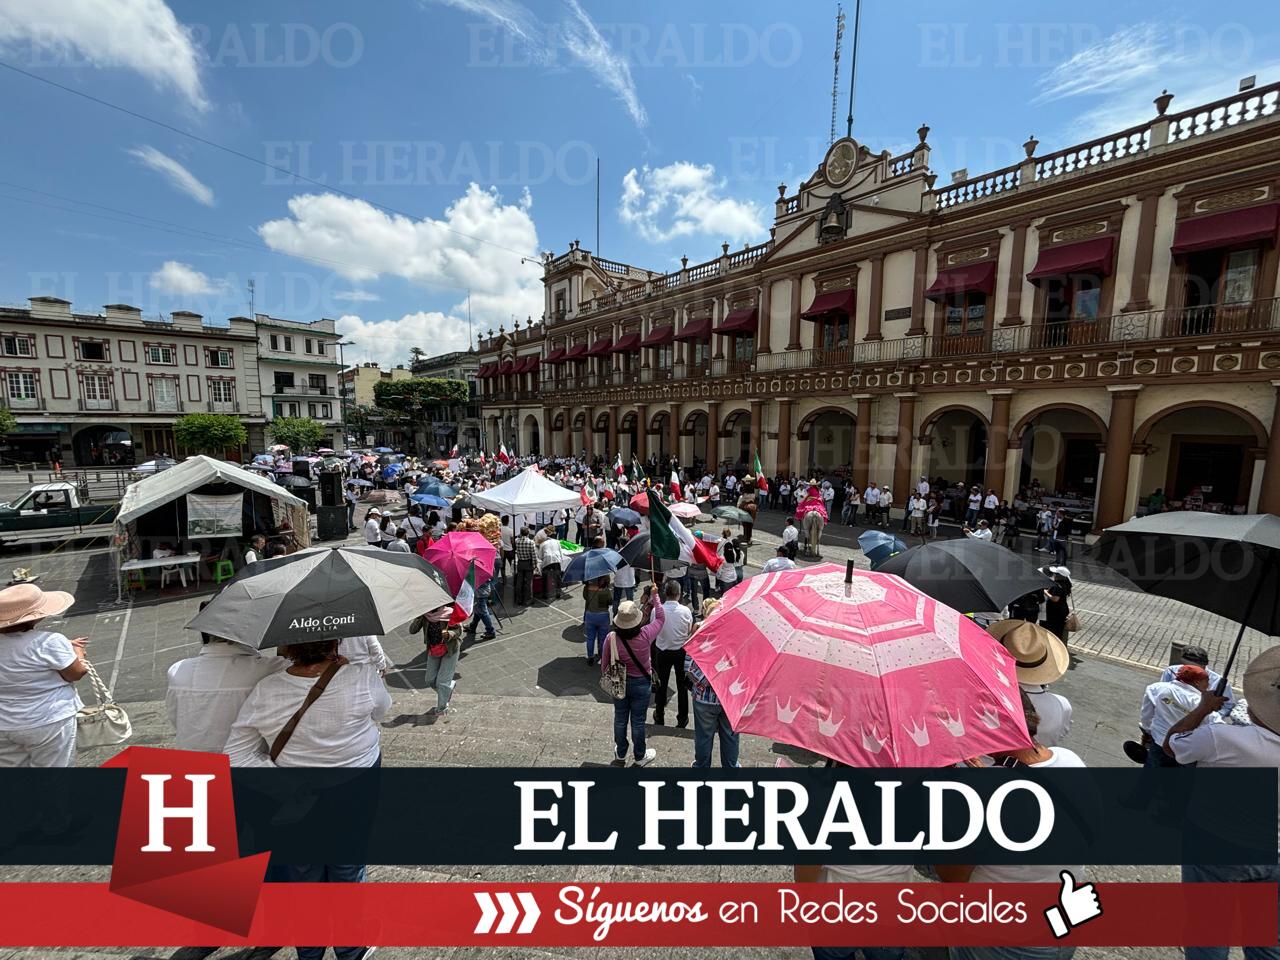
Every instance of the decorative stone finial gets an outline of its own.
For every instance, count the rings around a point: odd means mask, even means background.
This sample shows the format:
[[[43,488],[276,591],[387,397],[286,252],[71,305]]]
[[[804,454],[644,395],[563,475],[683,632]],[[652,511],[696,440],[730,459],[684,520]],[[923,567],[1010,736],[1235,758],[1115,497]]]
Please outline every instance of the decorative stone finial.
[[[780,199],[785,198],[787,188],[785,183],[779,183],[778,187],[777,187]]]
[[[918,139],[921,144],[925,143],[931,128],[926,124],[922,124],[917,130]]]
[[[1039,142],[1032,133],[1028,138],[1023,145],[1026,157],[1031,158],[1039,144]]]
[[[1160,96],[1153,101],[1157,109],[1159,117],[1163,117],[1166,113],[1169,106],[1175,95],[1170,94],[1166,88]]]
[[[682,269],[687,268],[688,259],[687,255],[681,257]]]
[[[722,244],[722,254],[727,255],[729,247],[729,242],[725,240]]]

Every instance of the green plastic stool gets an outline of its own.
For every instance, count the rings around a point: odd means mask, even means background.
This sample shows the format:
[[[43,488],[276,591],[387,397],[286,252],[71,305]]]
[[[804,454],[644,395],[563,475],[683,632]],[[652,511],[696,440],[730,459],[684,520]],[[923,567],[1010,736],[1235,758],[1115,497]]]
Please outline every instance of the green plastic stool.
[[[232,561],[226,559],[215,561],[214,574],[215,583],[219,584],[235,576],[235,569]]]
[[[140,590],[145,591],[147,587],[145,575],[143,570],[133,570],[124,572],[124,590],[129,591]]]

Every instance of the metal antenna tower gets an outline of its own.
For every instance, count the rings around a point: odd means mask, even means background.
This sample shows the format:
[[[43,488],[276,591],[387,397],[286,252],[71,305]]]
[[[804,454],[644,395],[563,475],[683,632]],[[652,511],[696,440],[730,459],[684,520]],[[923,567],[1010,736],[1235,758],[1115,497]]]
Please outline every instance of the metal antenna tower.
[[[837,9],[834,55],[834,66],[830,131],[829,145],[833,143],[836,137],[836,132],[839,86],[839,75],[841,51],[841,45],[845,23],[845,17],[842,7],[839,3]]]

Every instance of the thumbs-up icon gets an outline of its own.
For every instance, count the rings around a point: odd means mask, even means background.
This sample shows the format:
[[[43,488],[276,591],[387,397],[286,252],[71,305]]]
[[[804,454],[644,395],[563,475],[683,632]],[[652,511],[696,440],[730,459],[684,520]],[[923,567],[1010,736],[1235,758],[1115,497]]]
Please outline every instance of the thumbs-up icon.
[[[1103,914],[1095,887],[1090,882],[1078,886],[1071,872],[1063,870],[1060,875],[1062,884],[1059,896],[1059,904],[1046,909],[1045,916],[1056,939],[1065,937],[1071,929]]]

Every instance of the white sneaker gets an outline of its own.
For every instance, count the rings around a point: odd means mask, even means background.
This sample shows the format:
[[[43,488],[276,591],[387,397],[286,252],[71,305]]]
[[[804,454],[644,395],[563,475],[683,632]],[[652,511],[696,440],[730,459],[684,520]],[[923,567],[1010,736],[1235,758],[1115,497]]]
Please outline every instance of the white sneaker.
[[[648,766],[656,757],[656,748],[648,748],[643,757],[634,760],[633,766]]]

